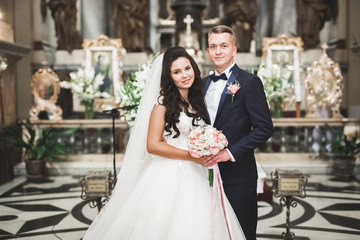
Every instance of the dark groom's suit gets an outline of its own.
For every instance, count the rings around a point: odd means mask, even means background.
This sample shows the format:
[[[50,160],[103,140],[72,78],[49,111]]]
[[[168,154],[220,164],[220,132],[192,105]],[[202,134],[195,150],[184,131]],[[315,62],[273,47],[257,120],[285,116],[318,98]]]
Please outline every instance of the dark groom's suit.
[[[213,126],[222,131],[228,139],[229,143],[228,148],[235,159],[235,162],[230,161],[218,163],[220,170],[226,195],[230,202],[244,231],[247,240],[251,240],[256,239],[257,209],[256,189],[257,183],[257,171],[254,153],[254,149],[271,137],[273,130],[272,120],[261,80],[255,75],[249,73],[241,69],[235,64],[232,70],[228,83],[232,84],[237,80],[240,84],[240,88],[236,93],[232,103],[230,94],[226,94],[228,85],[227,84],[221,96],[219,105]],[[204,79],[205,89],[205,94],[208,89],[211,82],[211,77],[209,76]]]

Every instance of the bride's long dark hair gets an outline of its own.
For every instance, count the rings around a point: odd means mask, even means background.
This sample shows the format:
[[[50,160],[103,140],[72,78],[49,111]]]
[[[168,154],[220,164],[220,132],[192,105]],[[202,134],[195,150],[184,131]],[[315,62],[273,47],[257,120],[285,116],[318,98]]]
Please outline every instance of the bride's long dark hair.
[[[179,121],[180,112],[184,110],[186,115],[193,118],[192,123],[196,127],[196,120],[202,119],[208,123],[208,119],[206,109],[203,86],[202,80],[200,76],[200,70],[192,57],[188,54],[184,48],[180,47],[173,47],[166,50],[163,60],[162,67],[160,90],[160,96],[162,99],[162,104],[166,107],[165,120],[165,131],[171,134],[171,127],[176,133],[173,138],[179,137],[180,133],[176,125]],[[195,78],[193,83],[188,92],[188,103],[181,95],[171,76],[171,64],[180,57],[186,57],[190,62],[194,71]],[[191,106],[191,113],[189,110],[189,103]]]

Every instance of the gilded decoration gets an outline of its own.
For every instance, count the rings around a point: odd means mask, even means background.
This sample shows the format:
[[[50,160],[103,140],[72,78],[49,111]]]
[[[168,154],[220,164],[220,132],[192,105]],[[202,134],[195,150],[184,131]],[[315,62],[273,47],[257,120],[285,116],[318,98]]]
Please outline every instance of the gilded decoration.
[[[35,106],[32,107],[29,112],[31,120],[38,120],[41,113],[45,113],[44,117],[53,120],[62,120],[62,109],[58,106],[56,106],[56,101],[57,101],[60,90],[59,78],[57,74],[52,70],[48,68],[44,67],[45,68],[41,68],[33,75],[31,83],[32,93],[34,97]]]
[[[270,46],[276,45],[285,46],[293,46],[297,48],[298,49],[298,53],[301,54],[303,51],[303,43],[300,37],[289,37],[285,34],[281,34],[276,38],[271,38],[267,37],[263,38],[263,51],[262,49],[263,56],[266,56]]]
[[[122,55],[121,51],[122,47],[122,40],[120,39],[111,39],[109,38],[105,35],[99,35],[97,39],[96,40],[90,39],[84,39],[82,46],[83,49],[85,50],[92,47],[100,47],[111,46],[116,48],[117,50],[118,48],[118,57],[120,58]]]
[[[302,100],[302,89],[300,75],[301,68],[300,65],[300,61],[301,55],[303,51],[303,42],[300,37],[290,37],[284,34],[282,34],[274,38],[263,38],[263,51],[264,66],[265,70],[268,75],[276,75],[278,71],[283,74],[288,76],[288,82],[293,85],[294,93],[290,96],[284,99],[282,104],[285,111],[291,111],[296,110],[296,116],[300,118],[300,103]]]
[[[319,117],[319,111],[322,112],[327,109],[329,109],[332,115],[327,117],[338,118],[342,118],[342,115],[340,113],[340,106],[342,101],[343,91],[343,78],[339,64],[334,62],[326,53],[326,49],[329,47],[324,43],[322,46],[323,50],[323,54],[318,61],[313,62],[311,66],[307,68],[307,76],[305,82],[307,96],[308,112],[306,117]]]
[[[122,72],[121,68],[122,62],[122,57],[125,50],[123,47],[122,40],[118,38],[116,39],[111,39],[104,35],[100,35],[96,40],[86,39],[83,42],[82,46],[84,51],[85,61],[85,71],[88,72],[94,71],[94,77],[98,74],[102,74],[104,77],[104,82],[100,89],[101,92],[106,92],[113,97],[111,98],[100,98],[95,100],[94,107],[94,111],[102,111],[111,108],[115,106],[116,99],[119,99],[118,93],[117,89],[119,89],[120,82],[122,78]]]

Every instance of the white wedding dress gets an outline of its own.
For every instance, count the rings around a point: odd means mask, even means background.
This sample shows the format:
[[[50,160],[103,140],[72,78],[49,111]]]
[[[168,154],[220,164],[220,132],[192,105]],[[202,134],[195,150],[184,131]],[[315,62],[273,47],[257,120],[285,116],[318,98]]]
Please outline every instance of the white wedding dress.
[[[212,202],[212,189],[209,185],[208,178],[208,169],[201,165],[190,161],[169,159],[147,153],[138,179],[123,205],[117,204],[117,198],[121,193],[114,194],[103,210],[102,210],[88,230],[83,240],[95,239],[118,240],[208,240],[212,239],[221,240],[230,239],[228,230],[230,231],[232,240],[240,240],[245,238],[235,215],[226,197],[224,203],[227,221],[225,219],[219,191],[216,197],[215,220],[215,233],[212,238],[211,225]],[[188,150],[188,135],[193,127],[191,119],[182,111],[177,126],[181,134],[176,138],[169,136],[164,136],[166,142],[175,147]]]

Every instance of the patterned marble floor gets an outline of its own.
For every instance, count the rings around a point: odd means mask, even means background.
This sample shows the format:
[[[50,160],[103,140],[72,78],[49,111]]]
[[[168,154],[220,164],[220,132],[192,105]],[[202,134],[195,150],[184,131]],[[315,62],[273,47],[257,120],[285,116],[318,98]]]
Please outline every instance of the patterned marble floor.
[[[96,215],[97,210],[89,207],[89,203],[80,199],[81,188],[79,184],[80,176],[57,176],[38,183],[29,182],[23,177],[17,178],[11,182],[0,186],[0,239],[17,239],[26,240],[30,239],[43,240],[61,239],[66,240],[77,240],[81,239],[92,220]],[[290,210],[291,230],[300,239],[325,240],[351,240],[360,239],[360,184],[355,181],[346,181],[327,175],[308,175],[307,198],[297,199],[298,205]],[[267,202],[259,200],[258,240],[269,240],[282,239],[281,234],[285,231],[286,211],[279,203],[279,199],[271,197]],[[270,186],[271,182],[267,180]]]

